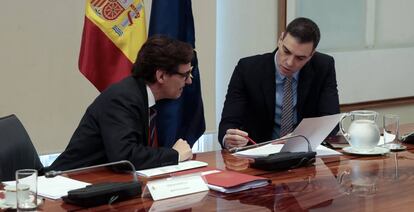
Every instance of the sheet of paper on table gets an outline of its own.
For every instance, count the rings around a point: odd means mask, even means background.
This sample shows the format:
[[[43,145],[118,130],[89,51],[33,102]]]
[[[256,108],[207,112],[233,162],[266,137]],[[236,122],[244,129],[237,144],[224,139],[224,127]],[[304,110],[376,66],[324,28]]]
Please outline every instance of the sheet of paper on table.
[[[151,177],[181,171],[196,168],[203,167],[208,165],[208,163],[200,161],[192,160],[188,161],[181,162],[176,165],[172,165],[161,167],[148,169],[142,170],[138,170],[136,173],[141,176],[147,177]]]
[[[43,176],[39,176],[41,177],[38,177],[37,189],[38,195],[48,198],[53,199],[58,199],[66,195],[68,191],[75,189],[83,188],[91,184],[89,183],[88,183],[72,179],[62,176],[58,176],[51,178],[47,178]],[[3,182],[3,184],[8,185],[14,185],[17,183],[14,181],[6,181],[8,182]]]
[[[267,145],[256,148],[238,152],[233,154],[235,156],[253,158],[267,157],[268,155],[280,152],[283,146],[283,144],[267,144]],[[321,157],[324,156],[330,156],[341,155],[343,154],[339,152],[328,148],[324,146],[321,145],[316,148],[316,155]]]

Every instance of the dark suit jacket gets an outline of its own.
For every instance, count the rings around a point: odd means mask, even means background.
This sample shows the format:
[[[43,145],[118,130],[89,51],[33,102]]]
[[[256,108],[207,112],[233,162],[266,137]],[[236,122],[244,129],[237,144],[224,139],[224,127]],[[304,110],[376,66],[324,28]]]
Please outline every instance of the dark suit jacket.
[[[241,129],[249,133],[249,137],[258,142],[262,142],[270,140],[273,132],[275,111],[275,94],[276,90],[275,75],[275,63],[274,59],[276,51],[270,53],[248,57],[240,60],[235,69],[229,84],[225,102],[219,127],[219,141],[223,146],[222,141],[227,129],[234,128]],[[313,56],[301,70],[299,76],[297,92],[297,111],[298,123],[304,118],[321,116],[339,113],[339,104],[336,77],[334,63],[334,59],[330,56],[316,52]]]
[[[169,148],[154,148],[147,146],[148,136],[148,100],[145,83],[132,77],[128,77],[120,82],[111,86],[97,97],[93,103],[89,106],[72,137],[69,144],[65,150],[47,170],[64,170],[123,160],[128,160],[134,165],[136,169],[143,169],[167,165],[178,164],[178,152]]]

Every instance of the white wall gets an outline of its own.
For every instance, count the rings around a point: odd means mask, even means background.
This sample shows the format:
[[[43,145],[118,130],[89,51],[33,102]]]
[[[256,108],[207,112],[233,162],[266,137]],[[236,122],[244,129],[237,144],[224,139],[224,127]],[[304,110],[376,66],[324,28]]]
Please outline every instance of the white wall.
[[[375,100],[388,99],[400,97],[414,96],[414,85],[413,81],[414,77],[414,47],[409,47],[405,48],[370,49],[366,50],[341,52],[327,52],[335,58],[339,95],[341,104],[369,101]]]
[[[98,93],[94,87],[82,76],[78,70],[77,65],[84,14],[84,1],[49,0],[41,1],[3,1],[0,10],[0,26],[1,30],[0,51],[1,76],[0,81],[0,116],[8,115],[13,113],[17,115],[26,128],[38,151],[42,153],[60,151],[65,147],[86,108]]]
[[[381,117],[380,118],[378,123],[382,123],[382,116],[385,114],[394,114],[399,116],[400,118],[400,124],[403,124],[414,123],[414,104],[412,104],[408,105],[396,106],[390,107],[373,109],[376,111],[380,114]]]
[[[216,102],[215,93],[216,81],[215,83],[216,69],[215,70],[216,59],[216,0],[192,0],[193,13],[195,25],[196,43],[196,48],[198,55],[200,74],[201,85],[206,124],[206,133],[214,133],[216,130],[215,117],[216,111],[215,106]]]

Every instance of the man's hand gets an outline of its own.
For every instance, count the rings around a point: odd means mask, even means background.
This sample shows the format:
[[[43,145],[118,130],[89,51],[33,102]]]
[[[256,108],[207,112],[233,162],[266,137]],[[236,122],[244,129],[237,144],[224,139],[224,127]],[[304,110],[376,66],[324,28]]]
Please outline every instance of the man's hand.
[[[238,129],[228,129],[226,132],[225,136],[223,138],[223,143],[225,148],[228,149],[235,147],[239,147],[246,146],[248,142],[248,139],[245,137],[248,136],[248,133]]]
[[[187,141],[182,139],[178,139],[172,148],[178,152],[179,156],[179,162],[188,160],[192,158],[192,150]]]

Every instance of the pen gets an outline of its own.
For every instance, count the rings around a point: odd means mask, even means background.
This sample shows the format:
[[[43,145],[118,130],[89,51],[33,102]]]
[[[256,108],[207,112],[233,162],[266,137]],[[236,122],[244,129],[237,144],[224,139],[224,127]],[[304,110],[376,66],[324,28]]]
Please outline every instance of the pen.
[[[247,141],[249,141],[253,144],[257,144],[254,140],[247,136],[243,136],[249,140]]]

